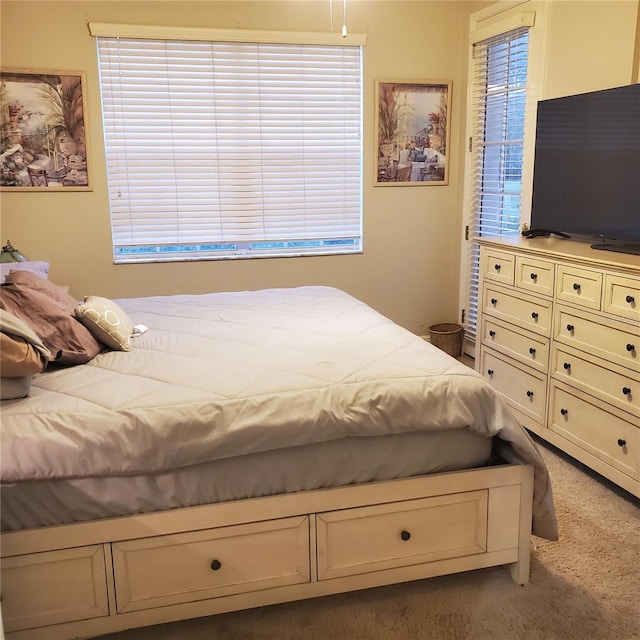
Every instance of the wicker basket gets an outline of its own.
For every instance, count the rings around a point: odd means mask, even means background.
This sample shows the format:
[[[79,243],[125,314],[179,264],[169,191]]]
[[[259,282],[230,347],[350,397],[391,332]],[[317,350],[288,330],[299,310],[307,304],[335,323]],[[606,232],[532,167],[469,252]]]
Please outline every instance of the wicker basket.
[[[453,323],[442,323],[433,325],[429,327],[430,336],[430,340],[432,344],[454,357],[458,357],[462,354],[463,332],[463,326]]]

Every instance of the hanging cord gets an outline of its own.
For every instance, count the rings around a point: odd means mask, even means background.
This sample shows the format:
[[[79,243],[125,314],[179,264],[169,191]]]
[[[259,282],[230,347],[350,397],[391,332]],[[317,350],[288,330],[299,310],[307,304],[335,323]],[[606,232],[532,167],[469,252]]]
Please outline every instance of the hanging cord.
[[[342,37],[346,37],[347,35],[346,16],[346,12],[347,0],[343,0],[343,16]]]

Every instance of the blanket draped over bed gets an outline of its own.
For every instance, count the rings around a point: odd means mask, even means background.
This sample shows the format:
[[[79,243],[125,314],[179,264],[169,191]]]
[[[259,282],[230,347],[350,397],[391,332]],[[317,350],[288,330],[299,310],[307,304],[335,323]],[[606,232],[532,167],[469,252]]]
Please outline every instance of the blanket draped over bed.
[[[135,339],[131,352],[105,351],[86,364],[67,368],[52,368],[34,378],[30,397],[2,403],[2,483],[68,478],[118,476],[182,468],[222,458],[349,437],[366,437],[415,431],[465,428],[509,442],[519,456],[535,467],[533,533],[552,540],[558,538],[549,478],[535,444],[482,376],[344,292],[329,287],[311,286],[289,289],[125,299],[117,301],[135,323],[144,323],[150,330]]]

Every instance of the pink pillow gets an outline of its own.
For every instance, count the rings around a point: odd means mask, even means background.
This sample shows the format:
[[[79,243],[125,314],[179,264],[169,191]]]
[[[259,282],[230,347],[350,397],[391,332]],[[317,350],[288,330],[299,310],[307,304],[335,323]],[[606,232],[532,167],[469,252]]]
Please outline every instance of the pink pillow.
[[[59,286],[36,274],[28,271],[11,271],[0,289],[0,306],[22,320],[32,328],[52,354],[56,364],[65,365],[82,364],[94,358],[103,348],[87,328],[80,323],[73,315],[77,302],[68,292],[68,288]]]

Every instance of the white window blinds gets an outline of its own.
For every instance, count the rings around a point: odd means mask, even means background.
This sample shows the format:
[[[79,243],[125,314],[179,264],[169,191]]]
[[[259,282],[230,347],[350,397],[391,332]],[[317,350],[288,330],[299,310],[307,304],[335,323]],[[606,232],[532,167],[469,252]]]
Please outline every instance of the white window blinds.
[[[98,46],[114,255],[115,262],[361,252],[362,89],[361,85],[361,46],[203,41],[98,37]]]
[[[475,43],[473,53],[471,135],[472,152],[471,162],[472,180],[471,209],[469,234],[472,238],[487,235],[514,235],[519,232],[520,220],[525,119],[527,96],[527,77],[529,53],[529,32],[527,26]],[[479,246],[470,242],[468,251],[469,275],[468,298],[465,311],[465,329],[468,336],[476,336],[479,269]]]

